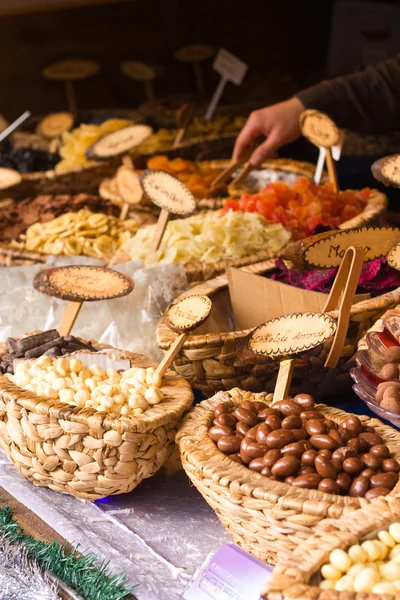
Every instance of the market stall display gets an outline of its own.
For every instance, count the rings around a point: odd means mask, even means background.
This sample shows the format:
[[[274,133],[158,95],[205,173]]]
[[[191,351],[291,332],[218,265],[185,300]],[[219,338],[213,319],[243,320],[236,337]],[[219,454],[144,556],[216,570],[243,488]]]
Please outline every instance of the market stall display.
[[[399,593],[398,583],[400,570],[397,559],[398,553],[400,506],[398,500],[390,497],[374,500],[367,506],[343,516],[339,519],[328,519],[322,522],[315,533],[295,549],[292,555],[287,557],[277,565],[272,575],[265,584],[262,599],[281,600],[315,598],[337,598],[341,592],[357,600],[364,598],[397,598]]]

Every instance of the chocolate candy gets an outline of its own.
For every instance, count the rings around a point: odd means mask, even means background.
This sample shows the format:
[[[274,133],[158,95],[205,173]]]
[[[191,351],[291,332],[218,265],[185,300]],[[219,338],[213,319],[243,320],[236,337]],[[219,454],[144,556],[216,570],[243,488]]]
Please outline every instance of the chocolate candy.
[[[381,487],[376,487],[378,488],[373,488],[367,491],[365,495],[366,499],[371,499],[382,496],[385,496],[390,493],[391,490],[387,488]]]
[[[358,417],[350,416],[338,426],[333,420],[325,418],[315,407],[311,397],[301,398],[301,403],[289,400],[283,400],[266,409],[261,403],[256,404],[247,400],[237,407],[218,405],[213,426],[209,430],[210,437],[217,443],[218,448],[230,456],[237,462],[271,479],[306,489],[314,489],[324,493],[347,495],[354,497],[374,497],[394,489],[399,477],[400,465],[390,455],[390,451],[373,427],[364,425]]]
[[[268,447],[272,449],[280,449],[292,442],[294,438],[293,434],[291,430],[281,429],[277,429],[268,434],[266,442]]]
[[[234,435],[227,435],[219,438],[217,444],[218,448],[223,452],[230,454],[239,452],[241,443],[239,438]]]
[[[307,411],[313,409],[315,404],[314,400],[311,395],[307,394],[297,394],[293,399],[293,401],[301,406],[303,410]]]
[[[225,413],[229,413],[230,411],[230,407],[225,403],[220,403],[215,407],[215,411],[214,412],[216,417],[218,417],[223,414]]]
[[[285,456],[281,458],[272,466],[271,471],[274,476],[283,477],[287,477],[295,474],[298,470],[300,466],[300,460],[295,456]]]

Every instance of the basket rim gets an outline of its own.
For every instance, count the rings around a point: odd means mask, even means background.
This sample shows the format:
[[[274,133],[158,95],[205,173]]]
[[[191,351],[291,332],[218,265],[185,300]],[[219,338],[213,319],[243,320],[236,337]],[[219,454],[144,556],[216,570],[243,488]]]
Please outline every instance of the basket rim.
[[[164,384],[161,388],[166,398],[157,405],[153,406],[139,416],[130,416],[116,415],[112,413],[104,413],[91,408],[83,408],[75,407],[69,404],[39,396],[18,386],[10,381],[5,375],[0,374],[0,396],[6,405],[11,402],[31,412],[36,412],[40,414],[48,414],[51,419],[68,421],[87,425],[88,421],[96,421],[96,426],[104,431],[115,430],[121,433],[144,433],[158,427],[166,425],[172,417],[177,418],[192,406],[194,396],[189,383],[172,370],[168,370],[163,379]],[[125,356],[131,360],[131,365],[137,367],[157,367],[158,363],[149,359],[143,355],[123,350]],[[110,350],[114,348],[107,346]]]
[[[364,537],[371,535],[383,528],[387,528],[390,523],[400,521],[400,499],[393,496],[387,496],[371,500],[369,504],[347,514],[338,519],[325,519],[319,523],[314,533],[294,550],[292,554],[278,563],[270,578],[266,580],[262,593],[272,600],[276,598],[289,600],[289,598],[304,600],[311,597],[317,599],[324,591],[317,586],[309,583],[314,574],[318,572],[332,550],[336,548],[345,549],[354,544],[358,543]],[[329,590],[331,600],[339,600],[341,593],[335,590]],[[365,594],[354,593],[354,600],[366,598]],[[380,597],[372,594],[371,599]]]
[[[285,483],[273,481],[229,459],[229,457],[220,451],[208,435],[208,430],[212,423],[215,406],[224,403],[234,406],[240,404],[243,398],[241,395],[246,394],[246,398],[264,402],[271,407],[273,394],[245,392],[239,388],[233,388],[228,392],[222,391],[196,405],[183,421],[177,434],[176,439],[182,456],[208,479],[226,489],[234,488],[236,495],[241,490],[242,495],[277,503],[283,509],[301,511],[308,514],[314,514],[318,507],[320,512],[332,507],[341,513],[347,509],[354,509],[372,502],[361,498],[329,494],[316,490],[300,489]],[[357,415],[364,425],[373,426],[379,434],[383,435],[392,455],[400,462],[400,433],[377,419],[362,415]],[[324,404],[315,404],[317,408],[330,419],[340,422],[352,414]],[[400,491],[400,479],[393,491]],[[398,438],[396,444],[388,434]],[[201,459],[198,455],[201,450]]]

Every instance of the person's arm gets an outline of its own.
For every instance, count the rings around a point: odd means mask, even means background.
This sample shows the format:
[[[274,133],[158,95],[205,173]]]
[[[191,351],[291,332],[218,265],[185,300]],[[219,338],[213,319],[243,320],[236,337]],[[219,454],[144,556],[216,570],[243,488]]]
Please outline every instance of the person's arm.
[[[326,113],[336,122],[339,127],[345,127],[364,134],[379,134],[400,130],[400,54],[397,57],[381,62],[362,71],[322,82],[300,92],[296,96],[306,108],[313,108]]]
[[[256,148],[250,159],[251,164],[257,166],[282,146],[297,139],[300,135],[299,116],[304,109],[311,108],[327,113],[340,127],[346,127],[358,132],[368,134],[383,133],[400,130],[400,56],[384,61],[375,66],[353,74],[321,82],[299,93],[289,100],[252,112],[246,124],[238,136],[233,153],[233,159],[237,160],[249,146],[253,144],[261,134],[266,137],[265,141]]]

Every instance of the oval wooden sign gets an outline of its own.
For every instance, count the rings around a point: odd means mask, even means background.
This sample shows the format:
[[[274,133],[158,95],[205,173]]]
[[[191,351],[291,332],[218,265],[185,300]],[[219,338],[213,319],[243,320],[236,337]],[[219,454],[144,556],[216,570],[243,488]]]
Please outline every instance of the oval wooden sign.
[[[390,266],[398,270],[400,270],[400,244],[398,244],[392,248],[387,256],[387,261]]]
[[[121,196],[123,201],[132,206],[141,202],[143,195],[143,190],[140,183],[140,179],[137,172],[127,167],[122,166],[117,170],[116,180],[119,193]]]
[[[47,295],[74,302],[79,302],[105,300],[124,296],[130,293],[134,288],[134,283],[132,279],[123,274],[108,268],[102,267],[80,265],[78,266],[71,266],[52,268],[42,271],[35,276],[33,283],[35,289]]]
[[[188,216],[192,214],[196,208],[196,201],[191,191],[178,179],[165,171],[148,169],[140,176],[141,184],[144,192],[151,201],[159,207],[168,211],[168,212],[182,216]]]
[[[174,54],[175,58],[183,62],[200,62],[209,58],[213,56],[215,49],[211,46],[204,44],[191,44],[183,47],[177,50]]]
[[[303,255],[304,262],[308,265],[315,268],[329,268],[338,267],[347,249],[351,246],[361,248],[364,252],[364,263],[382,257],[386,257],[390,251],[400,240],[400,229],[392,227],[364,227],[349,230],[345,230],[330,234],[321,234],[321,238],[313,242],[311,237],[310,242],[304,250]],[[286,260],[286,251],[283,255],[283,259]],[[287,252],[288,254],[293,251],[288,248]]]
[[[58,81],[74,81],[86,79],[97,74],[100,70],[100,65],[95,61],[83,59],[66,59],[54,63],[43,69],[42,73],[45,78]]]
[[[3,190],[18,184],[22,181],[22,177],[20,173],[13,169],[6,168],[0,167],[0,190]]]
[[[400,187],[400,154],[395,154],[378,160],[374,162],[371,168],[373,174],[376,179],[382,183],[386,185],[396,187]]]
[[[336,331],[337,326],[336,321],[326,314],[306,312],[307,313],[296,313],[275,318],[257,327],[250,335],[248,339],[248,348],[253,353],[275,358],[281,356],[289,356],[304,352],[316,347],[332,337]]]
[[[153,132],[152,128],[146,125],[133,125],[120,129],[105,135],[100,138],[88,148],[86,154],[89,159],[99,159],[104,160],[127,152],[144,142]]]
[[[72,128],[74,122],[74,118],[72,114],[67,112],[61,112],[57,113],[53,113],[48,115],[41,120],[37,126],[37,130],[39,134],[47,138],[53,138],[58,136],[62,134]]]
[[[300,116],[300,127],[303,135],[314,145],[329,148],[339,143],[340,137],[340,132],[333,120],[324,113],[314,110],[305,110]]]
[[[142,62],[136,61],[123,61],[120,66],[122,73],[128,77],[135,80],[144,82],[153,80],[156,78],[156,74],[154,70],[148,65]]]
[[[169,308],[166,314],[166,323],[171,329],[177,332],[181,332],[190,331],[198,327],[208,319],[212,308],[212,303],[208,296],[200,295],[193,295],[187,297],[173,305]]]

